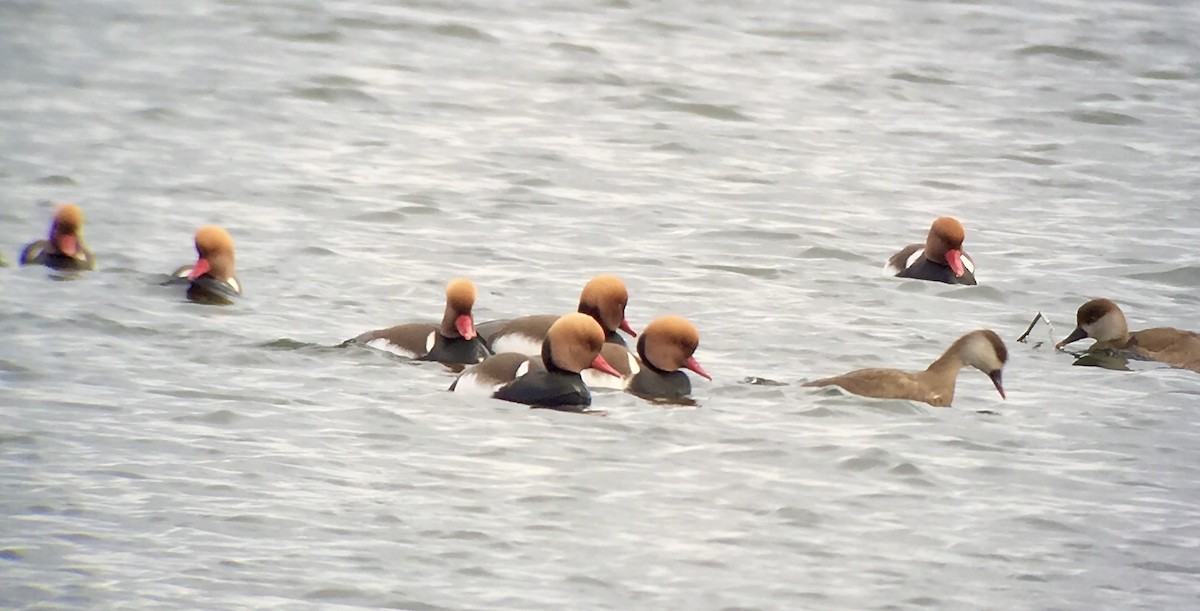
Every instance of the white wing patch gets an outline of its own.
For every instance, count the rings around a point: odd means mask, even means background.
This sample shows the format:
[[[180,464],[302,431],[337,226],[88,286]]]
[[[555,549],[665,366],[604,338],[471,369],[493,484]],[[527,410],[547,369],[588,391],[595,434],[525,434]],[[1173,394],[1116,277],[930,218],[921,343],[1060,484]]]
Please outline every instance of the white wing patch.
[[[502,336],[494,340],[492,344],[492,349],[495,354],[500,354],[506,352],[514,352],[531,356],[541,356],[542,339],[536,339],[524,334],[518,333],[511,333]]]
[[[906,260],[904,265],[904,269],[908,268],[919,262],[924,255],[924,248],[919,248]]]
[[[969,255],[963,254],[961,260],[963,264],[966,271],[974,274],[975,266],[972,260]]]
[[[519,378],[529,372],[531,365],[531,361],[525,359],[518,367],[515,371],[514,379]]]
[[[191,273],[194,267],[186,267],[176,272],[174,276],[178,278],[187,278]]]
[[[426,340],[425,350],[427,354],[432,351],[436,340],[436,331],[430,333]]]
[[[242,288],[240,284],[236,278],[230,277],[227,282],[238,294],[242,294]],[[190,268],[188,272],[190,275]]]
[[[420,356],[406,349],[383,338],[376,338],[365,342],[367,346],[395,354],[407,358],[415,358]]]

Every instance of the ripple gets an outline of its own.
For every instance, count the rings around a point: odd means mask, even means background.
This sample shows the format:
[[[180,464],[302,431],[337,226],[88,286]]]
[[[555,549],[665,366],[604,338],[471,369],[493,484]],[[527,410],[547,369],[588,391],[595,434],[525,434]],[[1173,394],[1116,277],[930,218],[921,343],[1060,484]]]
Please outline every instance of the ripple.
[[[1033,45],[1021,48],[1016,53],[1020,56],[1049,56],[1084,62],[1112,62],[1115,58],[1110,55],[1081,47],[1050,45]]]
[[[458,23],[445,23],[433,27],[432,31],[440,35],[450,37],[467,40],[486,42],[498,42],[497,38],[483,31],[469,25]]]
[[[748,122],[753,120],[738,110],[733,106],[713,104],[680,102],[659,98],[655,98],[656,104],[669,110],[691,114],[717,120],[725,121]]]
[[[69,176],[61,175],[49,175],[36,179],[35,184],[54,186],[73,186],[77,185],[76,181]]]
[[[944,86],[958,84],[954,81],[926,75],[922,75],[910,72],[902,71],[892,73],[889,78],[897,80],[919,84],[923,84]]]
[[[1187,265],[1163,271],[1126,274],[1129,278],[1152,281],[1187,288],[1194,288],[1200,285],[1200,266]]]
[[[1068,114],[1071,119],[1078,122],[1091,124],[1123,126],[1136,125],[1142,124],[1142,121],[1132,116],[1121,113],[1109,111],[1075,111]]]

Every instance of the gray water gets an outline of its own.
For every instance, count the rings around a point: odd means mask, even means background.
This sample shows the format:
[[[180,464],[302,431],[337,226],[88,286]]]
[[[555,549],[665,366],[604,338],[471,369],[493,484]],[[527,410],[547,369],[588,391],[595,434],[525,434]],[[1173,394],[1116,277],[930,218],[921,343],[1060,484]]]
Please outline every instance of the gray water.
[[[55,200],[82,204],[101,270],[64,283],[33,267],[0,270],[0,607],[128,609],[391,608],[418,609],[1184,609],[1200,601],[1200,376],[1146,364],[1129,373],[1080,367],[1048,346],[1069,332],[1075,308],[1095,295],[1121,302],[1133,326],[1199,327],[1200,4],[1181,2],[687,2],[198,0],[194,2],[0,0],[0,248],[11,262],[22,244],[45,235]],[[663,408],[617,392],[596,392],[594,418],[447,394],[450,371],[336,344],[369,328],[440,317],[444,282],[465,275],[479,285],[478,319],[570,310],[589,276],[619,273],[630,287],[629,318],[636,328],[667,312],[688,316],[703,334],[697,357],[716,381],[695,380],[696,408]],[[1006,402],[976,370],[964,370],[950,410],[801,387],[803,381],[868,366],[922,368],[963,332],[988,327],[1010,342]],[[882,262],[943,213],[962,218],[981,286],[958,287],[885,277]],[[235,237],[246,300],[227,308],[187,304],[179,287],[157,286],[164,273],[195,259],[190,235],[203,223],[223,223]],[[1051,319],[1025,345],[1013,342],[1037,311]]]

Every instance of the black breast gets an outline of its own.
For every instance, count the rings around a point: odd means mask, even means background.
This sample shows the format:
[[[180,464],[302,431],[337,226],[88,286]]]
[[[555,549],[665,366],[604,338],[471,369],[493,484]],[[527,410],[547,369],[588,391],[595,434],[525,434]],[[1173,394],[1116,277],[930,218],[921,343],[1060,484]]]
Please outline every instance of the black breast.
[[[499,399],[539,407],[559,409],[574,409],[581,410],[591,404],[591,395],[579,374],[563,371],[542,370],[530,372],[503,386],[492,395]]]
[[[966,270],[962,276],[956,276],[951,268],[947,265],[936,263],[922,256],[916,263],[896,275],[897,277],[910,278],[954,284],[977,285],[972,271]]]
[[[440,334],[436,335],[433,347],[428,354],[423,356],[418,360],[433,361],[455,364],[472,364],[479,363],[492,354],[482,339],[478,336],[469,341],[460,337],[448,338]]]
[[[685,398],[690,394],[691,386],[689,377],[681,371],[665,372],[655,370],[647,365],[631,379],[627,390],[636,395],[649,399],[680,399]]]

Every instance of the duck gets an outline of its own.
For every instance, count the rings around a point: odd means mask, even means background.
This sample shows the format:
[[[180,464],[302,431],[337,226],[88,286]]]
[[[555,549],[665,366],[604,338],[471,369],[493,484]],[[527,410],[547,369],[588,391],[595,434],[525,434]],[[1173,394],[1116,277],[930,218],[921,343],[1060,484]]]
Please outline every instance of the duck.
[[[420,322],[405,323],[387,328],[369,331],[347,341],[343,345],[357,343],[421,361],[434,361],[449,365],[467,365],[479,363],[493,354],[479,335],[474,324],[473,308],[476,301],[477,291],[475,284],[468,279],[459,278],[450,281],[445,288],[446,303],[443,318],[440,324]]]
[[[35,241],[25,246],[20,255],[19,260],[20,265],[43,265],[57,270],[72,271],[87,271],[96,269],[96,260],[92,252],[83,242],[82,235],[84,216],[82,209],[76,204],[64,203],[58,207],[52,222],[48,239]]]
[[[193,302],[209,304],[224,305],[232,303],[235,297],[241,297],[243,290],[242,285],[235,273],[235,251],[232,237],[223,227],[216,225],[207,225],[199,228],[194,235],[194,245],[199,257],[194,264],[180,266],[172,273],[168,283],[188,282],[187,298]]]
[[[973,259],[961,249],[965,236],[965,230],[962,225],[955,217],[942,216],[935,219],[930,228],[925,244],[911,244],[892,255],[885,266],[885,271],[897,277],[919,279],[954,284],[973,285],[977,284],[974,274],[975,266]]]
[[[1114,301],[1104,298],[1096,298],[1088,301],[1077,309],[1077,325],[1072,332],[1054,347],[1059,350],[1069,344],[1087,338],[1097,340],[1086,350],[1090,352],[1105,351],[1130,352],[1141,358],[1161,362],[1177,368],[1200,372],[1200,333],[1168,327],[1152,328],[1130,332],[1123,312]]]
[[[1006,346],[994,331],[983,329],[970,332],[960,337],[936,360],[923,371],[911,372],[885,368],[861,369],[837,376],[807,382],[802,386],[819,387],[835,385],[853,394],[876,398],[905,399],[924,402],[936,407],[950,407],[954,398],[956,381],[960,369],[967,366],[975,367],[988,376],[1003,399],[1007,397],[1002,384],[1002,370],[1007,361],[1008,353]]]
[[[577,311],[593,317],[603,328],[606,342],[627,347],[626,341],[616,332],[621,330],[633,337],[638,336],[624,315],[629,297],[627,288],[619,277],[609,274],[602,274],[591,279],[581,290]],[[495,353],[517,352],[533,356],[540,354],[543,340],[550,327],[558,320],[559,316],[538,314],[503,320],[488,321],[478,326],[479,333],[492,348]]]
[[[617,378],[589,368],[581,373],[590,388],[598,387],[623,389],[645,399],[658,400],[686,399],[691,394],[691,380],[682,370],[687,369],[711,381],[711,377],[693,356],[699,344],[699,333],[695,326],[684,317],[671,315],[657,318],[645,327],[636,344],[636,354],[616,344],[606,343],[600,353],[621,376]]]
[[[605,331],[595,319],[585,314],[574,312],[561,317],[553,323],[543,339],[540,358],[512,352],[496,354],[463,371],[450,386],[449,390],[463,393],[486,394],[501,400],[538,407],[575,411],[581,411],[591,406],[591,393],[579,372],[591,367],[613,376],[621,375],[601,356],[601,349],[605,344]]]

